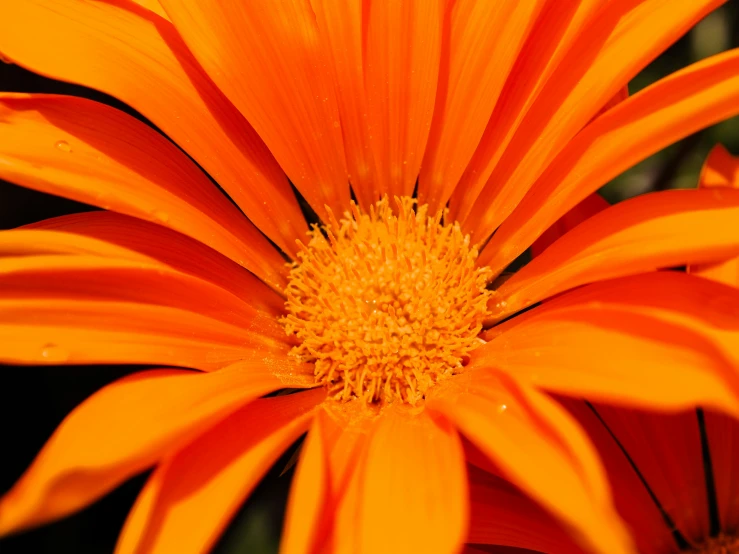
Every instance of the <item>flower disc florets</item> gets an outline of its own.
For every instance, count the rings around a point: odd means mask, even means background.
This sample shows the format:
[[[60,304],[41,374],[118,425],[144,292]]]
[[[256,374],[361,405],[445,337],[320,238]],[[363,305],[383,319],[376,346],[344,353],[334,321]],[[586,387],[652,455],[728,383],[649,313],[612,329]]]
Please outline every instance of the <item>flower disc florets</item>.
[[[490,293],[485,287],[491,275],[488,269],[476,267],[477,250],[462,232],[458,223],[442,223],[442,212],[430,218],[427,206],[416,207],[416,201],[410,198],[394,199],[397,208],[394,213],[386,197],[370,208],[369,214],[360,212],[355,204],[339,222],[331,215],[326,227],[313,226],[308,245],[300,245],[299,261],[292,265],[287,293],[287,316],[282,320],[288,334],[295,334],[302,343],[291,352],[303,361],[314,362],[316,381],[326,385],[333,396],[339,400],[363,399],[368,402],[387,402],[398,399],[413,404],[417,403],[436,382],[461,371],[466,355],[483,342],[478,338]]]

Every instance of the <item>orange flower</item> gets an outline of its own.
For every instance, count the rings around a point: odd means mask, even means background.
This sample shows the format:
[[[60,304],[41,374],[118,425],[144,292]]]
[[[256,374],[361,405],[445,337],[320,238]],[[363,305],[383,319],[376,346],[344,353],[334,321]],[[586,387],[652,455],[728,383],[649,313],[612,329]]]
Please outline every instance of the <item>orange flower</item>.
[[[58,218],[0,234],[0,361],[17,364],[124,363],[181,367],[140,372],[101,389],[68,416],[15,487],[0,502],[0,534],[39,525],[78,510],[142,469],[156,466],[122,529],[118,552],[201,552],[209,548],[267,469],[290,444],[308,430],[293,483],[282,545],[283,552],[455,552],[467,539],[469,500],[466,461],[481,457],[566,526],[586,549],[611,554],[634,552],[595,449],[575,420],[543,391],[602,401],[670,410],[701,405],[739,414],[734,321],[739,299],[707,304],[704,288],[656,272],[632,293],[629,276],[676,265],[714,263],[739,255],[739,191],[674,191],[640,197],[606,209],[571,230],[493,292],[485,286],[555,222],[612,177],[676,139],[739,112],[739,51],[731,51],[697,63],[626,100],[624,88],[631,77],[721,0],[348,1],[344,0],[156,1],[25,0],[0,7],[0,53],[37,73],[104,91],[138,110],[193,159],[152,128],[117,110],[80,98],[4,93],[0,98],[0,178],[109,210]],[[327,225],[310,233],[288,179]],[[568,289],[609,278],[602,295]],[[306,390],[287,395],[263,396],[285,388]],[[516,317],[509,317],[560,293],[564,294]],[[216,180],[232,201],[220,193],[202,170]]]

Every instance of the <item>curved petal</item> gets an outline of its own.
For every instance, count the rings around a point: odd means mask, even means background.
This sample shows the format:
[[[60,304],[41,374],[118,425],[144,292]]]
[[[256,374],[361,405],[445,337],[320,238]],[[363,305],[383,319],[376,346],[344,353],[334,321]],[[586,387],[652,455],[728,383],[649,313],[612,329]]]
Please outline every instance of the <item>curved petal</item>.
[[[558,71],[550,77],[532,105],[500,160],[488,178],[480,196],[492,200],[469,205],[469,216],[461,213],[459,219],[477,241],[486,240],[512,211],[552,160],[607,102],[639,71],[709,12],[726,0],[640,0],[609,2],[585,28],[560,63]]]
[[[600,401],[667,410],[685,409],[699,405],[713,406],[739,414],[739,376],[716,338],[720,333],[695,325],[683,325],[679,317],[667,318],[636,308],[617,307],[595,301],[560,308],[555,302],[544,304],[519,323],[507,328],[489,342],[473,351],[469,369],[492,367],[500,368],[538,387],[568,395]],[[736,342],[736,329],[729,332],[729,340]]]
[[[86,256],[51,255],[0,257],[0,300],[17,299],[59,299],[70,300],[74,299],[128,302],[168,306],[200,314],[242,328],[244,332],[254,333],[280,341],[286,341],[286,332],[275,318],[257,311],[238,297],[207,281],[184,274],[155,262],[134,261]]]
[[[375,155],[382,192],[386,192],[390,195],[410,196],[414,190],[427,142],[437,93],[442,36],[442,22],[445,2],[441,0],[408,0],[401,2],[390,0],[373,0],[369,5],[366,23],[365,80],[371,141]]]
[[[510,142],[516,130],[548,79],[558,67],[569,48],[603,6],[602,0],[549,0],[543,8],[518,57],[473,155],[454,191],[450,205],[450,214],[454,220],[466,214]]]
[[[96,238],[72,235],[55,231],[37,230],[18,228],[0,232],[0,258],[12,256],[72,255],[81,256],[92,256],[100,258],[109,259],[137,261],[147,263],[156,263],[153,259],[145,255]]]
[[[739,227],[735,224],[739,217],[739,190],[673,190],[648,194],[630,199],[608,208],[579,225],[559,239],[544,252],[515,274],[498,289],[490,304],[491,319],[499,319],[556,294],[590,282],[688,264],[711,262],[739,255]]]
[[[342,213],[349,205],[349,191],[338,109],[328,54],[320,40],[315,18],[307,0],[291,0],[279,3],[268,0],[255,0],[247,4],[214,0],[160,0],[178,31],[211,78],[253,126],[292,181],[319,214],[324,217],[326,204],[336,213]]]
[[[42,75],[87,86],[107,93],[127,103],[148,118],[174,141],[185,149],[228,193],[254,223],[286,252],[295,252],[295,239],[304,237],[305,223],[295,197],[283,172],[257,134],[202,70],[173,27],[166,19],[124,0],[93,2],[78,0],[59,0],[51,4],[43,0],[4,3],[0,9],[0,52],[2,56]]]
[[[292,366],[277,367],[260,364],[238,363],[217,372],[202,374],[181,370],[157,370],[138,373],[119,380],[103,388],[78,406],[60,425],[29,468],[16,484],[0,501],[0,535],[42,524],[69,514],[89,504],[131,476],[144,469],[241,406],[266,393],[285,387],[301,386],[301,381],[291,377]]]
[[[580,543],[593,551],[611,554],[633,552],[627,532],[613,507],[607,480],[593,447],[571,417],[548,397],[531,389],[522,387],[503,375],[483,370],[462,374],[437,385],[427,399],[427,408],[445,415],[499,467],[503,475],[562,522]]]
[[[217,369],[240,360],[258,361],[275,359],[286,360],[290,347],[288,342],[270,339],[195,313],[165,306],[133,303],[74,299],[7,299],[0,301],[0,361],[13,364],[157,364],[209,370]]]
[[[376,552],[403,553],[414,551],[455,552],[460,548],[466,536],[468,523],[468,492],[463,450],[456,430],[443,419],[433,419],[426,410],[416,413],[404,406],[390,406],[376,419],[361,460],[355,469],[338,510],[354,513],[353,524],[348,528],[339,521],[334,552],[372,553]]]
[[[470,474],[471,515],[470,530],[467,542],[481,544],[502,545],[552,554],[585,554],[553,517],[509,482],[499,476],[488,474],[476,468],[469,468]]]
[[[480,262],[491,267],[497,273],[531,244],[533,240],[565,212],[613,178],[646,157],[685,136],[739,112],[739,50],[734,50],[699,62],[658,82],[615,107],[589,125],[570,142],[534,185],[509,217],[502,224],[481,255]]]
[[[209,550],[243,501],[282,452],[309,427],[315,407],[325,398],[325,390],[317,390],[257,400],[229,416],[163,462],[154,472],[142,491],[125,524],[116,549],[116,553],[205,552]]]
[[[0,138],[0,177],[21,185],[131,215],[172,228],[203,242],[238,262],[273,286],[279,287],[285,280],[284,262],[280,255],[248,220],[218,191],[201,171],[178,149],[153,129],[120,111],[86,99],[64,96],[0,95],[0,120],[4,126]]]
[[[120,247],[121,259],[139,259],[143,256],[149,261],[156,260],[179,271],[214,283],[238,296],[255,308],[276,317],[284,314],[284,298],[234,261],[198,241],[167,228],[136,218],[112,212],[101,211],[69,215],[44,220],[19,229],[0,233],[0,245],[4,239],[11,243],[13,235],[17,237],[16,241],[22,241],[25,232],[45,233],[49,230],[54,232],[51,237],[47,234],[37,235],[33,242],[34,248],[50,247],[52,240],[54,250],[47,253],[63,253],[71,250],[75,253],[101,255],[110,248]],[[106,243],[105,249],[96,242],[95,250],[84,242],[86,250],[80,251],[80,241],[92,240]],[[22,254],[31,248],[30,243],[15,242],[15,252]],[[114,257],[111,252],[107,257]]]
[[[449,4],[448,31],[444,41],[442,57],[444,61],[441,71],[428,144],[419,178],[418,198],[421,203],[429,203],[432,214],[444,206],[473,154],[526,37],[543,5],[544,0],[532,0],[520,2],[491,2],[487,0],[459,0]]]

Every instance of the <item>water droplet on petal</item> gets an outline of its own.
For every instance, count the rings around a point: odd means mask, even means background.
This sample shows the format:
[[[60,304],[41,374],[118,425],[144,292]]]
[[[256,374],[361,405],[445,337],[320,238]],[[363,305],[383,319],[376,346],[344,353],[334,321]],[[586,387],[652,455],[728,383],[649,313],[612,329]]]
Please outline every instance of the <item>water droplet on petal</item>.
[[[53,343],[46,343],[42,348],[41,353],[41,357],[43,361],[48,362],[52,362],[60,363],[65,361],[69,359],[69,353],[65,350],[59,346]]]
[[[56,142],[55,147],[60,150],[68,153],[72,151],[72,149],[70,145],[67,141],[63,140],[61,140]]]
[[[167,223],[169,220],[169,215],[167,212],[159,210],[155,210],[157,211],[154,211],[152,215],[153,215],[154,219],[161,223]]]
[[[504,413],[507,409],[507,405],[505,404],[500,404],[497,409],[498,413],[500,414]]]

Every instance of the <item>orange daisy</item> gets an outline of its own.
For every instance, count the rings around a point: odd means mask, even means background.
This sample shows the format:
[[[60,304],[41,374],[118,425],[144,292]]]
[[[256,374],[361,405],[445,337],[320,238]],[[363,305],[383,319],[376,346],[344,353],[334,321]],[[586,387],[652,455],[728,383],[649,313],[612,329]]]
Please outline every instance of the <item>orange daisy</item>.
[[[226,2],[210,0],[25,0],[0,7],[0,53],[37,73],[107,92],[141,113],[172,140],[118,110],[80,98],[8,94],[0,95],[0,178],[108,210],[59,218],[0,234],[0,361],[16,364],[140,364],[169,366],[128,376],[93,395],[66,418],[21,479],[0,502],[0,535],[39,525],[78,510],[145,468],[156,466],[133,507],[119,539],[118,552],[201,552],[209,549],[268,467],[307,430],[291,491],[282,545],[283,552],[455,552],[462,548],[469,530],[469,485],[465,462],[482,457],[562,523],[585,549],[610,554],[634,552],[634,544],[617,513],[605,472],[584,430],[546,392],[659,409],[704,406],[739,414],[735,337],[693,300],[691,282],[672,288],[650,281],[659,310],[628,301],[569,300],[573,287],[679,265],[713,263],[739,255],[739,191],[673,191],[640,197],[605,209],[563,235],[507,281],[494,279],[547,229],[616,174],[684,135],[739,112],[739,50],[702,60],[627,99],[627,80],[722,1],[714,0],[347,1],[305,0]],[[309,231],[290,182],[323,222]],[[561,292],[557,300],[517,314]]]

